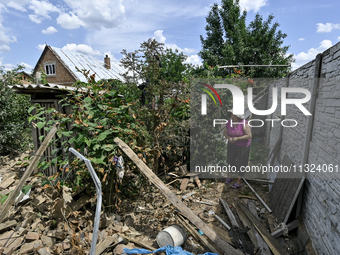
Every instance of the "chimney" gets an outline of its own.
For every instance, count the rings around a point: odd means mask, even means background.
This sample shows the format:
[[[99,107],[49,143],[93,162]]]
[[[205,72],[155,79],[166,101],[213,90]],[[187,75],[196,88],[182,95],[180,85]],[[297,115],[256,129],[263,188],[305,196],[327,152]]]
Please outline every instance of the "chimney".
[[[104,59],[104,64],[107,69],[111,69],[110,57],[109,59],[108,55],[106,55],[106,57]]]

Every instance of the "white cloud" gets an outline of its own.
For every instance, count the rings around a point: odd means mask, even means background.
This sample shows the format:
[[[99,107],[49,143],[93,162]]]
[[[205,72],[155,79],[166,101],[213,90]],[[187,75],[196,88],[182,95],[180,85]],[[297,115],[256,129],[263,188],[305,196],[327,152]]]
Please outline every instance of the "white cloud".
[[[52,34],[57,32],[59,31],[52,26],[51,26],[46,29],[42,30],[42,33],[45,34]]]
[[[21,2],[9,1],[11,2],[7,3],[7,6],[19,11],[26,12],[27,10],[24,6],[22,2],[20,3]]]
[[[300,38],[297,40],[302,41],[306,40],[304,39],[306,38]]]
[[[339,40],[340,40],[340,36],[336,39]]]
[[[87,0],[63,0],[68,6],[71,10],[70,14],[68,18],[76,19],[75,16],[79,19],[77,22],[78,27],[83,26],[89,29],[98,29],[102,27],[109,28],[117,27],[124,20],[125,8],[123,4],[123,0],[103,0],[99,1]],[[65,26],[65,28],[70,27],[66,25],[67,16],[64,15],[60,18],[58,23]]]
[[[28,73],[30,73],[34,67],[26,63],[22,62],[21,61],[20,65],[24,66],[24,71]]]
[[[184,62],[185,63],[189,63],[195,65],[200,65],[202,64],[200,59],[198,55],[192,55],[188,57]]]
[[[37,50],[38,49],[41,51],[43,51],[46,45],[47,44],[40,44],[37,46]]]
[[[340,24],[328,23],[325,24],[321,23],[317,23],[317,33],[327,33],[332,32],[333,29],[340,29]]]
[[[247,11],[251,11],[258,12],[260,8],[266,5],[267,5],[267,0],[241,0],[239,1],[241,9],[246,9]]]
[[[60,14],[60,15],[57,19],[57,23],[63,27],[63,28],[70,29],[76,29],[80,27],[81,26],[85,26],[85,23],[79,19],[80,18],[73,13],[71,11],[70,14],[64,13]]]
[[[47,19],[51,19],[51,18],[48,14],[51,12],[60,12],[60,11],[57,7],[50,3],[45,1],[31,0],[30,4],[28,8],[32,10],[33,10],[34,14],[29,15],[29,17],[31,20],[31,21],[39,24],[42,20]]]
[[[163,34],[163,30],[158,30],[154,32],[154,34],[153,39],[154,39],[160,43],[165,43],[166,39],[163,35],[162,32]]]
[[[183,49],[178,46],[175,44],[167,44],[165,43],[166,39],[167,38],[163,36],[163,30],[158,30],[154,32],[153,40],[154,39],[160,43],[164,43],[166,48],[172,49],[174,51],[178,50],[180,52],[187,53],[187,54],[195,52],[195,50],[194,49],[186,48]]]
[[[309,49],[307,53],[303,52],[298,53],[300,54],[294,55],[295,61],[295,63],[292,63],[293,70],[294,69],[295,69],[312,60],[313,60],[318,53],[321,53],[326,50],[332,46],[332,42],[329,40],[323,40],[318,48],[313,48]]]
[[[16,37],[7,35],[6,32],[7,29],[0,23],[0,52],[6,52],[10,51],[10,47],[9,45],[10,43],[17,42],[17,38]],[[3,17],[0,17],[0,21],[2,18]]]
[[[93,48],[91,46],[83,44],[68,44],[61,49],[66,50],[74,51],[88,55],[103,55],[97,50],[93,50]]]

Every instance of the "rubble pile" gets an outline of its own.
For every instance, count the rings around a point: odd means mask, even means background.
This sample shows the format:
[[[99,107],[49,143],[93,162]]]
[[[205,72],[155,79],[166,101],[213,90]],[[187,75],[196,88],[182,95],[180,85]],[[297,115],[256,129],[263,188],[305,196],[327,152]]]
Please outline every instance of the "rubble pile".
[[[96,198],[87,193],[88,185],[74,194],[67,186],[60,187],[44,184],[46,177],[35,174],[28,178],[25,186],[30,188],[29,192],[20,196],[7,213],[0,226],[0,254],[90,254],[94,228],[94,220],[96,205]],[[308,238],[293,239],[289,237],[290,231],[299,225],[298,221],[291,225],[279,225],[261,202],[251,194],[251,190],[245,185],[241,189],[234,190],[222,183],[215,180],[200,180],[199,175],[187,173],[185,166],[175,168],[174,172],[164,174],[162,179],[170,189],[184,204],[192,212],[211,228],[213,233],[217,235],[237,250],[241,254],[269,254],[274,251],[280,251],[284,254],[295,254],[306,245]],[[187,234],[187,239],[182,246],[184,250],[196,254],[201,254],[209,251],[223,255],[223,250],[211,241],[209,235],[200,230],[171,203],[161,191],[150,184],[142,187],[137,198],[126,198],[115,213],[108,213],[108,208],[102,208],[95,254],[108,254],[113,255],[124,254],[124,249],[143,248],[152,251],[158,248],[157,235],[163,230],[173,224],[177,224],[183,227]],[[14,189],[27,165],[27,154],[14,157],[0,157],[1,164],[0,171],[1,176],[0,193],[3,197]],[[268,185],[262,183],[253,185],[263,200],[268,201]],[[124,178],[137,178],[139,176],[126,172]],[[261,226],[255,229],[255,225]]]

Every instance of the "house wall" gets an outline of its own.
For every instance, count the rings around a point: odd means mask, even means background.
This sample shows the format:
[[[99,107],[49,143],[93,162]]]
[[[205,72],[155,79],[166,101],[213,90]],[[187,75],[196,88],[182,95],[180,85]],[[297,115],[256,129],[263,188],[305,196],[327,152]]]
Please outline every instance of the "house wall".
[[[320,56],[289,74],[289,78],[288,87],[301,87],[313,92],[314,87],[316,94],[315,105],[313,107],[312,99],[304,105],[313,115],[307,118],[295,105],[288,105],[286,119],[294,119],[298,121],[298,126],[293,128],[284,127],[282,130],[282,141],[278,157],[280,163],[286,154],[294,164],[299,165],[306,161],[309,165],[330,164],[337,165],[340,172],[340,51],[340,42],[324,52]],[[340,173],[336,175],[328,173],[321,174],[317,173],[313,175],[307,172],[302,207],[302,215],[307,230],[315,248],[321,254],[340,254],[340,180],[338,177]],[[265,129],[268,144],[271,150],[280,137],[281,133],[277,131],[282,127],[270,128],[267,125]],[[282,83],[278,81],[269,87],[282,87]],[[305,97],[296,93],[291,93],[290,98]],[[270,107],[272,100],[271,92],[269,93],[268,100],[268,107]],[[308,130],[312,131],[308,137]],[[306,155],[303,154],[307,151]]]
[[[44,71],[45,65],[47,62],[55,63],[55,75],[49,75],[44,79],[46,79],[48,83],[55,83],[61,85],[72,85],[76,80],[64,66],[54,54],[49,50],[47,50],[45,55],[41,58],[38,64],[40,66],[39,71]]]

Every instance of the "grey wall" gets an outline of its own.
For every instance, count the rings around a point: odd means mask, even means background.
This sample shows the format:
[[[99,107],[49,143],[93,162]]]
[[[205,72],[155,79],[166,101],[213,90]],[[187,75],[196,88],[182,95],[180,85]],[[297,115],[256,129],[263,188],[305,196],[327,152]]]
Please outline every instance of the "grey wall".
[[[283,79],[277,81],[270,86],[271,90],[273,86],[278,87],[286,86],[291,87],[302,87],[312,91],[315,87],[316,94],[314,107],[311,99],[308,103],[303,105],[312,112],[312,117],[307,118],[295,105],[288,105],[286,119],[294,119],[298,121],[298,126],[294,128],[280,127],[278,124],[273,129],[266,125],[265,130],[265,134],[269,148],[273,149],[280,136],[282,128],[282,140],[278,157],[280,163],[286,154],[294,164],[299,165],[303,163],[314,164],[329,164],[338,165],[340,170],[340,42],[334,46],[322,53],[319,57],[289,74],[289,83]],[[304,191],[302,213],[304,222],[316,250],[321,254],[340,254],[340,180],[329,174],[318,174],[312,175],[308,173]],[[272,102],[271,91],[269,91],[268,98],[268,107],[270,107]],[[304,95],[295,94],[291,93],[290,98],[297,97],[304,97]],[[280,109],[279,109],[272,115],[280,115]],[[273,116],[268,116],[268,118],[273,118]]]

